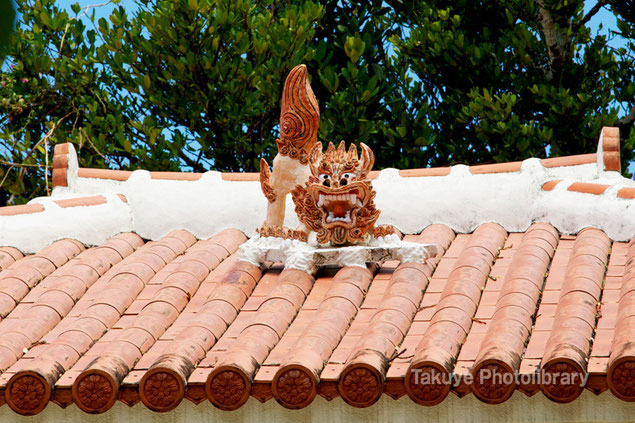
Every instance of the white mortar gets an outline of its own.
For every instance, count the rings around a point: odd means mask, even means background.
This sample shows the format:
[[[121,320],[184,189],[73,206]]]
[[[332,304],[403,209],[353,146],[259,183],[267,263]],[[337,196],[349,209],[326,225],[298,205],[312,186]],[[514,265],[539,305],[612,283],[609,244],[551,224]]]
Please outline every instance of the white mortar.
[[[52,198],[45,197],[35,199],[30,203],[40,203],[46,208],[43,212],[10,216],[0,216],[0,245],[16,247],[24,253],[35,253],[58,239],[68,238],[75,239],[87,245],[100,245],[116,234],[123,232],[134,231],[134,227],[130,207],[113,193],[104,194],[107,200],[104,204],[63,208],[56,204]]]
[[[545,169],[540,160],[534,158],[523,161],[520,172],[472,174],[466,165],[453,166],[448,176],[418,177],[401,177],[396,169],[384,169],[373,183],[377,194],[375,202],[381,213],[377,224],[392,224],[404,234],[418,233],[430,224],[445,224],[457,232],[468,233],[487,221],[499,223],[509,232],[525,231],[532,223],[539,221],[551,223],[562,233],[573,234],[586,227],[603,229],[612,240],[626,241],[635,236],[635,200],[617,198],[617,191],[623,187],[635,187],[635,182],[613,172],[598,171],[597,163]],[[252,237],[265,220],[267,203],[258,181],[225,181],[218,172],[206,172],[196,181],[183,181],[151,179],[148,171],[134,171],[126,182],[76,177],[75,157],[71,150],[69,157],[69,187],[55,187],[51,198],[56,199],[101,194],[123,193],[129,202],[109,201],[107,205],[60,209],[48,199],[32,200],[47,205],[43,213],[0,217],[0,246],[14,246],[27,253],[34,252],[62,237],[71,237],[90,245],[99,243],[115,233],[131,230],[147,239],[156,240],[175,229],[186,229],[199,238],[205,239],[226,228],[237,228]],[[613,186],[600,195],[566,191],[567,187],[576,180]],[[286,226],[294,228],[299,224],[291,197],[287,196]],[[551,191],[543,191],[541,186],[552,179],[565,179]]]
[[[238,260],[249,262],[260,267],[266,261],[283,263],[286,269],[297,269],[313,274],[317,268],[324,266],[354,266],[366,268],[366,264],[371,262],[381,264],[388,260],[398,260],[405,263],[424,263],[426,259],[435,256],[437,252],[436,246],[402,241],[396,235],[373,239],[366,245],[359,245],[339,247],[328,247],[320,246],[315,243],[271,237],[263,237],[255,236],[240,246]]]

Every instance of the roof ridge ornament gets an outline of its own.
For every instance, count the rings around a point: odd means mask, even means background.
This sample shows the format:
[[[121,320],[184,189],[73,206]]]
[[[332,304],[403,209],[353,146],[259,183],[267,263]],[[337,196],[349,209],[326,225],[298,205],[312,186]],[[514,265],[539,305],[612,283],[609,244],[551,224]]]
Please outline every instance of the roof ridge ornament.
[[[272,236],[307,241],[310,232],[316,232],[319,245],[343,246],[364,243],[374,236],[385,236],[396,232],[392,226],[374,227],[380,211],[375,208],[373,200],[376,194],[368,177],[374,163],[374,154],[368,146],[361,143],[361,159],[354,143],[347,150],[344,140],[337,147],[329,142],[325,153],[317,139],[320,115],[317,101],[309,83],[306,66],[302,64],[292,69],[285,82],[283,91],[280,124],[280,138],[276,142],[279,150],[271,172],[265,159],[261,159],[260,181],[262,190],[269,203],[265,222],[260,231],[261,236]],[[302,224],[295,230],[284,228],[285,206],[286,195],[291,193],[297,216]]]
[[[344,140],[337,147],[330,141],[325,152],[317,137],[320,116],[317,101],[309,83],[307,68],[302,63],[291,70],[284,84],[280,122],[280,137],[277,141],[278,151],[271,171],[265,159],[260,160],[260,180],[262,190],[268,201],[267,216],[258,236],[241,247],[241,259],[260,265],[265,259],[283,261],[286,267],[308,270],[321,265],[364,265],[369,261],[383,261],[387,259],[397,259],[421,262],[434,254],[432,246],[402,242],[395,227],[386,225],[376,226],[380,211],[374,206],[375,193],[369,175],[375,160],[372,150],[361,142],[361,157],[354,142],[347,149]],[[286,197],[290,193],[301,225],[295,229],[284,228]]]

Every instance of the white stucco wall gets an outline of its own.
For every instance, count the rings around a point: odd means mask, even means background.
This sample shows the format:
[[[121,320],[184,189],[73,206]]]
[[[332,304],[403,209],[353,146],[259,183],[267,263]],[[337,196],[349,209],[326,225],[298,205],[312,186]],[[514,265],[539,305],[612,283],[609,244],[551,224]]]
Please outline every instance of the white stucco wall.
[[[167,422],[191,422],[264,423],[291,422],[304,423],[313,422],[338,423],[375,421],[382,422],[444,422],[453,423],[486,422],[490,423],[535,422],[633,422],[635,418],[635,404],[622,401],[614,397],[609,391],[599,396],[585,390],[579,398],[568,404],[556,404],[539,393],[530,398],[520,392],[515,392],[511,399],[499,405],[488,405],[476,399],[473,395],[460,399],[452,394],[439,405],[431,407],[417,405],[405,396],[396,401],[384,395],[376,404],[368,408],[360,409],[349,406],[339,398],[329,402],[318,396],[309,407],[298,410],[287,410],[272,400],[263,404],[251,397],[241,409],[230,412],[219,410],[206,401],[196,406],[186,399],[173,411],[166,413],[154,413],[140,403],[131,408],[119,402],[108,412],[98,415],[88,415],[73,405],[63,409],[51,402],[42,413],[31,417],[18,416],[6,405],[0,408],[0,421],[7,423],[13,422],[48,423],[89,421],[93,423],[120,422],[130,423]]]

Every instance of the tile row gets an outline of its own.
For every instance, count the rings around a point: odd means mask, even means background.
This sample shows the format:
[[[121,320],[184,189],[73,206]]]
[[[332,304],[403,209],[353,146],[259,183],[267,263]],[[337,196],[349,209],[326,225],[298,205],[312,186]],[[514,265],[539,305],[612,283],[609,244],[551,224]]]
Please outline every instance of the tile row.
[[[235,252],[246,237],[237,230],[228,229],[207,240],[198,240],[187,231],[174,231],[158,241],[146,243],[135,234],[119,234],[100,246],[87,249],[76,241],[62,240],[34,255],[24,257],[12,249],[0,248],[0,291],[5,278],[12,302],[0,324],[0,390],[9,406],[19,414],[38,414],[50,401],[64,407],[74,403],[87,413],[104,413],[118,400],[132,406],[140,402],[155,412],[174,410],[184,398],[197,403],[206,400],[224,410],[237,409],[252,396],[263,402],[272,399],[291,409],[306,407],[319,395],[330,400],[339,396],[351,406],[368,407],[384,393],[395,399],[405,395],[421,405],[437,405],[451,392],[459,396],[472,394],[492,405],[508,400],[517,390],[530,396],[540,392],[555,402],[571,402],[586,388],[597,394],[607,390],[623,400],[635,401],[635,349],[635,243],[611,242],[602,231],[589,227],[575,236],[560,235],[549,223],[535,223],[523,233],[507,233],[501,226],[488,222],[468,234],[456,234],[444,225],[433,225],[405,240],[436,245],[440,255],[422,264],[392,262],[322,270],[315,275],[274,264],[264,269],[237,260]]]

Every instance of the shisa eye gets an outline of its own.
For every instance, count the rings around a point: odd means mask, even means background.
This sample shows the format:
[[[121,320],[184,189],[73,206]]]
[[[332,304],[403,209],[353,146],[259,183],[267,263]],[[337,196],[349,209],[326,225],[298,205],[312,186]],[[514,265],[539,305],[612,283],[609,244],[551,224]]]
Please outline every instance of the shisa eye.
[[[349,180],[352,176],[353,175],[349,173],[345,173],[342,175],[342,179],[340,181],[340,186],[346,186]]]
[[[318,178],[321,184],[328,187],[331,185],[329,175],[327,174],[321,173],[323,174],[319,174]]]

